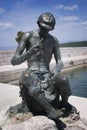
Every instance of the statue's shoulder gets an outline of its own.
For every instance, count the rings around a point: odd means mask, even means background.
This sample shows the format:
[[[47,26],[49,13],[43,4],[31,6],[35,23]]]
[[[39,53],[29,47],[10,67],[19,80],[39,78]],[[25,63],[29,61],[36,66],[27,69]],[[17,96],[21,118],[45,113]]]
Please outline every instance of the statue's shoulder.
[[[55,45],[58,46],[59,46],[59,41],[54,35],[53,37],[55,41]]]
[[[50,39],[53,39],[54,40],[54,44],[59,44],[59,39],[58,41],[57,37],[54,36],[49,34]]]
[[[23,34],[20,39],[22,40],[20,41],[27,41],[31,38],[29,37],[32,37],[32,31],[28,32],[23,32]]]
[[[57,41],[59,43],[58,39],[56,38],[58,37],[53,36],[53,37],[56,43]]]
[[[30,32],[25,32],[23,36],[25,40],[26,39],[29,38],[33,35],[33,31],[28,31]]]
[[[24,37],[26,38],[30,38],[34,36],[38,35],[38,31],[36,30],[33,31],[25,32]]]

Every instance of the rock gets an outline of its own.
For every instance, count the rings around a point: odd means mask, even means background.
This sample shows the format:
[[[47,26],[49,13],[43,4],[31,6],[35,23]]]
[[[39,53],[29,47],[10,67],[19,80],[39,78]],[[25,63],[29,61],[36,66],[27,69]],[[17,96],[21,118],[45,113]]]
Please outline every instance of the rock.
[[[79,120],[72,122],[74,123],[68,124],[67,123],[67,127],[63,130],[87,130],[87,119],[79,119]]]
[[[64,129],[67,130],[87,130],[78,126],[70,126]]]
[[[2,130],[58,130],[56,127],[55,123],[53,123],[55,122],[51,120],[44,116],[35,116],[31,118],[18,124],[12,125],[5,125]]]
[[[57,124],[59,129],[57,129],[56,125],[55,123],[54,121],[49,119],[45,116],[33,116],[31,112],[27,112],[29,113],[18,113],[14,115],[15,114],[10,115],[8,114],[4,116],[4,120],[5,118],[3,125],[0,130],[61,130],[60,127],[62,125],[64,129],[63,130],[87,130],[87,119],[83,118],[85,119],[81,118],[78,119],[74,118],[75,119],[71,118],[71,116],[60,118],[60,122],[62,123],[60,126],[58,125],[60,124],[58,120],[58,122],[56,122],[57,123],[59,124]]]

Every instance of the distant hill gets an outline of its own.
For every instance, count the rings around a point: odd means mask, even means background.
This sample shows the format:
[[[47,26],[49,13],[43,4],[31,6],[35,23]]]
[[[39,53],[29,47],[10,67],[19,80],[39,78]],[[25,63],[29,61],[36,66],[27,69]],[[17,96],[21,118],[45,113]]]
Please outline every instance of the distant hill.
[[[74,42],[62,43],[61,42],[60,47],[87,47],[87,41],[81,41],[79,42]]]
[[[60,47],[87,47],[87,41],[81,41],[79,42],[72,42],[64,43],[60,43]],[[5,50],[15,50],[16,48],[16,46],[11,46],[9,47],[0,47],[0,51]]]

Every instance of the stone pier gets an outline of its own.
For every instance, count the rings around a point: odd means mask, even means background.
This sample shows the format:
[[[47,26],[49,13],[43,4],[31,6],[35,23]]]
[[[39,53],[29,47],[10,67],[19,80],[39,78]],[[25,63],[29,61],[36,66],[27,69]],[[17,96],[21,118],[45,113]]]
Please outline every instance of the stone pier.
[[[5,114],[9,107],[16,104],[21,102],[21,98],[19,96],[19,87],[14,85],[9,85],[12,84],[18,84],[18,80],[20,76],[21,72],[27,68],[27,64],[26,62],[16,66],[12,66],[10,62],[13,55],[14,55],[14,51],[0,51],[0,122],[1,124],[1,119],[3,119],[3,115]],[[64,64],[64,68],[63,71],[70,70],[68,69],[73,69],[77,68],[81,66],[87,66],[87,47],[72,47],[74,48],[69,47],[67,48],[61,48],[61,57]],[[75,96],[71,96],[69,100],[69,102],[77,108],[80,113],[80,117],[81,119],[76,123],[70,125],[73,125],[73,130],[76,126],[79,127],[75,130],[87,130],[87,112],[86,108],[87,100],[86,98],[77,97]],[[47,117],[32,117],[31,119],[22,123],[15,125],[14,124],[12,128],[12,126],[8,125],[4,128],[1,130],[17,130],[21,129],[32,130],[39,130],[37,129],[36,128],[37,124],[33,123],[33,126],[32,124],[32,120],[39,122],[40,125],[40,122],[42,122],[41,126],[41,127],[46,126],[46,122],[47,120],[49,122],[49,120],[45,118]],[[54,57],[53,58],[50,65],[52,69],[53,68],[55,67],[55,62]],[[36,119],[40,118],[40,120],[39,121]],[[41,121],[43,121],[46,120],[46,121],[44,122]],[[81,128],[83,129],[78,129]],[[65,129],[68,130],[70,129]],[[25,127],[26,125],[26,129]],[[44,128],[43,130],[45,130]],[[53,125],[54,127],[54,124]],[[49,126],[50,128],[50,125]]]
[[[27,64],[26,62],[21,64],[22,65],[12,66],[10,62],[13,55],[14,55],[14,51],[0,51],[0,82],[3,83],[18,84],[18,80],[20,76],[21,72],[27,68]],[[87,64],[87,47],[69,47],[65,48],[60,48],[61,53],[61,57],[64,64],[64,68],[63,71],[75,68],[77,67],[78,68],[80,66],[86,66]],[[54,68],[55,66],[55,61],[53,56],[50,66],[52,67],[50,68]]]

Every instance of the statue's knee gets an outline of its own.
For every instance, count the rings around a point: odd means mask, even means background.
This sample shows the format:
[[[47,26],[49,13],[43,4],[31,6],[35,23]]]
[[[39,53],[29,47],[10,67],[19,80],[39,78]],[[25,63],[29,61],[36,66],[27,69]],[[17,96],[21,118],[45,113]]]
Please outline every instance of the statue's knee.
[[[62,83],[67,84],[69,83],[69,81],[67,77],[62,77],[61,79]]]

